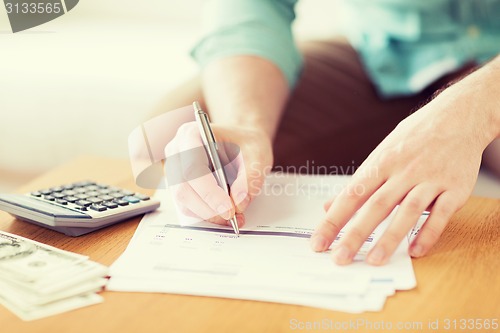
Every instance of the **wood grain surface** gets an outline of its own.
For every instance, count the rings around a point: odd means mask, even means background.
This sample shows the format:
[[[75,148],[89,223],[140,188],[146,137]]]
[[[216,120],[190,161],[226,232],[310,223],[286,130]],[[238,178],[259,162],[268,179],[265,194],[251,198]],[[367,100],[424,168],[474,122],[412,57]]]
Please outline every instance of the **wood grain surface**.
[[[23,322],[4,308],[0,306],[0,333],[43,332],[149,332],[263,332],[326,331],[375,332],[494,332],[499,330],[471,328],[460,329],[460,319],[495,319],[500,322],[500,200],[481,198],[471,198],[463,209],[454,215],[439,242],[428,256],[413,261],[418,286],[410,291],[398,292],[388,299],[383,311],[374,313],[350,314],[306,307],[263,302],[167,294],[103,292],[104,303],[32,322]],[[86,255],[95,261],[109,266],[124,251],[140,220],[136,218],[83,236],[74,238],[15,219],[4,212],[0,212],[0,229],[67,250]],[[81,157],[42,176],[19,189],[21,193],[71,182],[87,179],[149,193],[153,192],[135,187],[128,161],[94,157]],[[298,326],[315,323],[316,329],[300,330]],[[345,330],[335,329],[335,325],[344,325]],[[446,329],[446,323],[450,323],[450,329]],[[439,328],[433,331],[436,322]]]

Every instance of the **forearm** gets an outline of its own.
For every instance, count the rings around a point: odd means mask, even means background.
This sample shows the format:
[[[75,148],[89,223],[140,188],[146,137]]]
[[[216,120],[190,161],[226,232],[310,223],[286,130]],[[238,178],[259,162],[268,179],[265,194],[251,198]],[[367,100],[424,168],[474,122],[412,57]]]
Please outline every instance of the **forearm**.
[[[192,55],[202,68],[202,83],[204,98],[212,119],[216,123],[232,126],[245,126],[262,131],[271,141],[274,136],[291,87],[293,87],[301,68],[302,60],[293,38],[291,25],[295,17],[295,0],[216,0],[207,2],[205,9],[204,22],[205,35],[192,51]]]
[[[474,136],[485,147],[496,138],[500,137],[500,56],[490,62],[447,89],[435,99],[439,102],[448,107],[449,111],[455,113],[456,119],[462,122],[458,128],[462,129],[472,124],[476,132]]]
[[[494,115],[493,119],[493,123],[496,124],[496,138],[499,139],[500,137],[500,54],[490,64],[492,73],[491,78],[489,84],[492,91],[490,94],[492,101],[492,111]]]
[[[285,77],[278,67],[271,62],[260,57],[243,55],[223,58],[209,64],[204,70],[202,76],[202,82],[204,97],[207,104],[211,119],[215,123],[231,126],[235,125],[249,127],[261,130],[272,140],[276,132],[290,89]]]
[[[500,137],[500,56],[498,56],[480,69],[469,76],[467,84],[470,88],[472,94],[471,97],[474,103],[474,110],[485,113],[489,123],[486,129],[491,132],[488,134],[492,141],[494,139]]]

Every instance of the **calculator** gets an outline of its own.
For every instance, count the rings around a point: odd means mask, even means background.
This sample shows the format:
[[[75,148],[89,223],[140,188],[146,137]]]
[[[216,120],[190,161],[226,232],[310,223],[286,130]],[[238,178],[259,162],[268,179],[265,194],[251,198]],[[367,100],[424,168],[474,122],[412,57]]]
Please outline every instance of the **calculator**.
[[[145,195],[117,187],[89,181],[83,181],[39,190],[25,194],[0,194],[0,209],[22,220],[60,232],[70,236],[79,236],[144,213],[150,212],[160,207],[160,202]]]

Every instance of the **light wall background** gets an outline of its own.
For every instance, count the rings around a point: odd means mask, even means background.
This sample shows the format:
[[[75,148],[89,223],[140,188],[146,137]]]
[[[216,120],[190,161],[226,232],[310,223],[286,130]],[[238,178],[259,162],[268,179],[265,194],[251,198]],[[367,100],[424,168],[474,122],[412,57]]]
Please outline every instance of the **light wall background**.
[[[201,34],[200,21],[204,0],[151,0],[140,2],[128,0],[81,0],[73,10],[56,20],[22,33],[11,34],[5,10],[0,6],[0,191],[8,191],[57,165],[82,154],[127,158],[127,136],[132,129],[148,117],[151,111],[169,90],[197,73],[197,66],[188,56],[189,51]],[[350,19],[338,6],[339,0],[302,0],[297,7],[298,18],[294,27],[298,39],[327,38],[335,34],[342,22]],[[500,187],[491,176],[485,175],[480,181],[479,194],[500,196]]]

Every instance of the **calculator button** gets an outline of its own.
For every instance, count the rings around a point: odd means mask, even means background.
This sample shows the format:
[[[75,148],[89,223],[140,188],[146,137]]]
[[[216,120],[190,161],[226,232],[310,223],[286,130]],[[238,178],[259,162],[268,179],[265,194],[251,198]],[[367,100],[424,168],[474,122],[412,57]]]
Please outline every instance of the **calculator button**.
[[[48,195],[44,196],[44,199],[50,201],[54,201],[55,199],[55,197],[51,195]]]
[[[113,201],[115,202],[115,203],[121,206],[127,206],[129,203],[130,202],[119,199],[117,199]]]
[[[86,191],[86,189],[82,187],[77,187],[72,190],[75,191],[77,193],[85,193]]]
[[[93,198],[89,198],[86,200],[94,204],[98,204],[102,202],[103,200],[99,198],[95,197],[91,197]]]
[[[122,200],[132,203],[139,203],[140,201],[141,200],[136,197],[132,196],[126,196],[122,198]]]
[[[45,190],[40,190],[39,192],[44,195],[48,195],[52,193],[52,191],[47,189],[43,189]]]
[[[79,206],[75,208],[78,210],[83,211],[87,211],[88,210],[86,206]]]
[[[92,191],[90,192],[85,193],[90,197],[96,197],[100,195],[101,194],[96,191]]]
[[[78,187],[82,187],[86,186],[95,185],[95,182],[85,181],[81,181],[83,182],[79,182],[73,183],[73,186]]]
[[[65,190],[72,190],[75,186],[71,184],[67,184],[69,185],[64,185],[61,187]]]
[[[68,202],[65,200],[61,199],[57,199],[56,202],[62,205],[67,205]]]
[[[52,196],[58,199],[61,199],[65,197],[65,195],[61,193],[57,192],[53,193],[52,192]]]
[[[83,206],[86,207],[92,205],[92,202],[85,200],[78,200],[80,201],[76,201],[75,204],[79,206]]]
[[[71,203],[78,201],[79,199],[75,197],[71,196],[67,196],[63,198],[65,200]]]
[[[112,192],[110,191],[112,190],[106,188],[98,190],[98,192],[104,195],[107,195]]]
[[[112,198],[120,199],[124,197],[126,195],[120,192],[114,192],[116,193],[111,193],[110,196],[114,197]]]
[[[77,193],[78,195],[78,193],[72,190],[65,190],[62,192],[61,193],[67,196],[75,196]]]
[[[103,205],[104,206],[110,209],[113,209],[118,207],[118,204],[117,204],[113,202],[104,202]]]
[[[115,198],[109,195],[102,195],[97,198],[99,198],[105,201],[109,201],[115,199]]]
[[[93,185],[89,185],[91,186],[87,186],[84,188],[88,191],[95,191],[100,189],[99,186]]]
[[[122,190],[121,192],[126,196],[132,196],[136,193],[131,191],[126,190]]]
[[[53,192],[59,192],[63,191],[63,188],[60,186],[56,186],[58,187],[53,187],[49,189]]]
[[[145,201],[150,200],[150,197],[148,196],[137,193],[134,196],[141,200]]]
[[[70,209],[66,206],[55,204],[42,200],[34,199],[33,197],[24,195],[18,195],[0,194],[0,204],[8,203],[7,204],[19,207],[26,207],[26,208],[40,213],[49,217],[56,217],[72,219],[73,218],[78,218],[78,221],[92,220],[92,216],[85,213]],[[3,270],[0,271],[3,273]]]
[[[97,211],[104,211],[108,209],[105,206],[96,204],[94,204],[90,206],[90,209]]]
[[[83,200],[89,198],[89,196],[85,194],[77,194],[73,196],[77,197],[79,199]]]
[[[33,192],[31,192],[31,195],[37,197],[41,197],[42,195],[42,193],[37,191]]]

